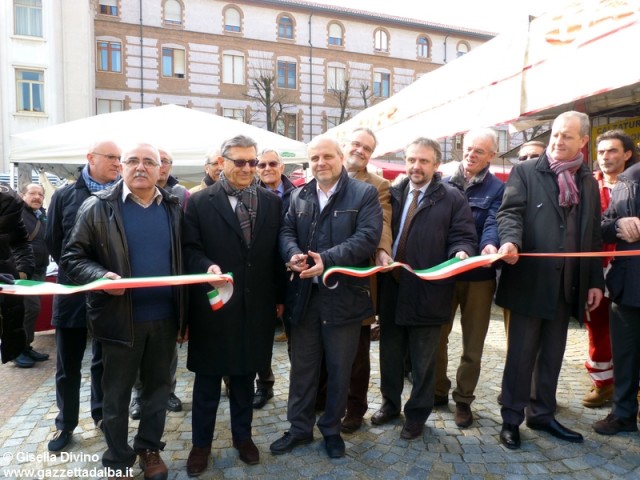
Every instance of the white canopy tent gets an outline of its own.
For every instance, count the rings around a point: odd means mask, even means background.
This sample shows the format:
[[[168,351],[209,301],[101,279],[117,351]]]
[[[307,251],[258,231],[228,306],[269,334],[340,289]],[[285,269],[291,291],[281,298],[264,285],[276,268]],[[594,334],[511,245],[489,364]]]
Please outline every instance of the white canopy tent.
[[[121,146],[142,142],[154,144],[170,152],[174,159],[172,174],[181,179],[196,182],[202,178],[205,156],[208,151],[221,145],[223,141],[240,134],[247,135],[257,142],[259,150],[269,148],[277,150],[287,163],[301,163],[307,160],[305,144],[251,125],[204,112],[173,105],[162,106],[98,115],[12,136],[10,160],[13,164],[28,164],[38,170],[43,169],[64,178],[76,177],[80,169],[86,162],[86,155],[91,145],[98,140],[113,140]]]
[[[356,127],[372,128],[379,140],[374,156],[379,156],[401,150],[411,141],[422,135],[439,139],[463,133],[473,128],[506,124],[521,125],[524,129],[533,121],[552,118],[563,111],[576,108],[591,115],[626,105],[640,104],[640,65],[629,52],[640,38],[640,0],[565,0],[559,2],[557,9],[529,22],[525,19],[510,32],[500,35],[466,55],[422,77],[393,96],[361,112],[350,120],[327,132],[340,140]],[[619,67],[611,71],[612,64]]]

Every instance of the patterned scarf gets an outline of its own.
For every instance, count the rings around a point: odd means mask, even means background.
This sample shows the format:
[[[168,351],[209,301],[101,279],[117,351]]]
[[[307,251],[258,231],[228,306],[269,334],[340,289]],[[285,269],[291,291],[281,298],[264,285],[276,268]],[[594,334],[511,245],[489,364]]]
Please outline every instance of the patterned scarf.
[[[99,183],[90,176],[89,170],[89,166],[85,165],[83,168],[81,173],[86,185],[90,192],[94,193],[103,190],[112,186],[119,181],[120,177],[119,175],[114,181],[104,184]]]
[[[247,247],[250,247],[251,243],[252,233],[255,226],[255,222],[257,211],[257,183],[254,179],[249,186],[241,190],[236,189],[230,185],[223,172],[220,172],[220,182],[223,189],[227,195],[236,197],[238,200],[235,210],[235,212],[241,227]]]
[[[583,162],[583,156],[580,151],[573,159],[566,161],[559,161],[553,158],[549,148],[546,152],[551,170],[557,175],[558,184],[560,192],[559,197],[559,205],[562,207],[568,207],[579,204],[579,194],[575,179],[575,174],[580,168]]]

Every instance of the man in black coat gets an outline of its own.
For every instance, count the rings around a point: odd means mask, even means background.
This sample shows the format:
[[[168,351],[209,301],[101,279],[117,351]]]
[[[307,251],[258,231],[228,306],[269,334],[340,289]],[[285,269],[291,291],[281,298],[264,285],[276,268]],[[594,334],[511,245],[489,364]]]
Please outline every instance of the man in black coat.
[[[22,219],[23,202],[12,188],[0,183],[0,271],[2,283],[12,283],[14,278],[29,278],[34,272],[34,258],[32,249],[28,241],[28,233]],[[24,306],[23,299],[17,295],[0,295],[0,332],[1,338],[0,351],[2,363],[6,363],[15,359],[23,352],[26,346],[26,338],[24,328]]]
[[[158,286],[132,289],[96,290],[87,293],[87,320],[94,338],[101,342],[104,365],[102,383],[104,394],[104,418],[103,427],[107,449],[101,458],[103,466],[113,469],[118,477],[127,476],[138,455],[145,480],[167,480],[168,470],[158,452],[164,448],[163,435],[171,380],[170,364],[174,354],[179,325],[183,318],[184,296],[182,287]],[[122,180],[110,189],[98,192],[84,202],[80,208],[60,264],[74,283],[82,285],[104,278],[111,279],[178,275],[182,274],[181,229],[182,210],[178,198],[156,187],[160,168],[160,154],[156,147],[142,142],[127,150],[122,161]],[[131,391],[139,370],[142,385],[140,420],[132,447],[128,444],[129,428],[128,408]]]
[[[435,388],[436,354],[442,326],[450,320],[454,292],[455,280],[425,281],[403,269],[380,275],[379,319],[380,323],[380,359],[382,406],[370,419],[373,424],[382,425],[399,416],[402,409],[401,397],[404,384],[404,354],[408,351],[411,362],[413,383],[410,396],[404,407],[405,422],[400,435],[402,439],[411,440],[422,436],[425,423],[433,408]],[[406,263],[415,269],[427,269],[453,258],[465,259],[477,252],[477,236],[471,209],[463,193],[443,181],[437,170],[442,157],[439,142],[428,138],[417,138],[405,150],[406,179],[391,188],[393,259]]]
[[[68,295],[55,295],[53,301],[52,325],[56,328],[57,363],[56,368],[56,400],[59,412],[55,420],[57,430],[47,448],[52,452],[61,450],[70,442],[73,431],[78,424],[82,361],[87,342],[86,297],[84,293]],[[87,155],[87,163],[82,170],[77,181],[60,188],[53,195],[49,209],[49,215],[45,232],[45,241],[52,258],[59,264],[75,222],[78,209],[91,194],[114,185],[119,178],[121,150],[113,141],[99,141],[92,145]],[[92,340],[91,386],[91,416],[98,427],[102,420],[102,359],[100,342]],[[59,268],[57,282],[64,285],[72,284],[63,268]]]
[[[634,432],[638,430],[637,422],[638,406],[638,381],[640,371],[640,256],[613,257],[606,281],[611,301],[610,310],[610,326],[614,376],[613,407],[610,414],[592,426],[598,434],[613,435],[622,432]],[[619,175],[611,195],[611,203],[602,220],[603,242],[615,243],[617,251],[640,250],[640,164],[635,164]]]
[[[35,281],[46,281],[46,270],[49,263],[49,254],[44,239],[46,220],[46,213],[43,204],[45,194],[44,187],[38,184],[27,184],[22,191],[22,198],[24,202],[24,207],[22,213],[22,218],[29,235],[28,239],[33,250],[35,261],[35,269],[31,279]],[[35,326],[40,310],[40,297],[36,295],[24,296],[24,304],[25,308],[24,323],[27,340],[27,347],[14,362],[18,366],[24,368],[32,367],[35,363],[47,360],[50,356],[36,351],[30,346],[34,339]]]
[[[373,314],[369,279],[336,275],[331,281],[335,288],[325,288],[320,278],[325,269],[334,266],[366,267],[375,253],[382,231],[382,211],[375,187],[350,178],[343,166],[343,154],[337,142],[332,138],[321,136],[316,138],[308,145],[308,155],[314,180],[294,192],[280,233],[280,250],[282,258],[287,260],[293,281],[287,288],[287,298],[295,298],[291,320],[291,370],[287,417],[292,427],[278,440],[271,444],[271,452],[277,455],[287,453],[297,446],[313,441],[313,428],[316,421],[315,406],[322,360],[324,354],[328,379],[325,411],[317,422],[324,439],[327,452],[332,459],[345,456],[345,444],[341,437],[341,419],[345,414],[351,369],[356,354],[362,321]]]
[[[222,171],[220,178],[215,184],[191,196],[185,213],[183,244],[186,273],[233,273],[235,291],[229,302],[217,311],[212,311],[207,296],[209,285],[190,286],[188,312],[189,340],[187,368],[195,373],[192,416],[192,447],[187,462],[188,476],[198,476],[207,468],[220,398],[222,377],[228,375],[232,441],[242,461],[251,465],[259,462],[259,452],[252,439],[253,385],[256,372],[270,367],[277,310],[283,302],[278,286],[284,267],[277,250],[281,203],[277,196],[256,184],[257,146],[251,138],[240,135],[224,142],[217,159]]]
[[[563,426],[555,418],[557,385],[565,349],[570,315],[581,320],[586,309],[593,310],[598,306],[603,295],[604,281],[600,258],[544,257],[517,257],[519,253],[555,253],[600,251],[602,243],[600,225],[600,198],[597,183],[583,160],[582,149],[588,142],[589,117],[582,113],[570,111],[558,116],[553,123],[549,146],[541,157],[521,162],[514,167],[506,184],[504,197],[497,218],[501,246],[498,253],[507,254],[497,292],[496,303],[511,311],[506,362],[503,375],[501,412],[503,423],[500,440],[508,449],[520,448],[519,425],[526,419],[528,428],[545,431],[558,438],[573,442],[583,442],[582,435]]]

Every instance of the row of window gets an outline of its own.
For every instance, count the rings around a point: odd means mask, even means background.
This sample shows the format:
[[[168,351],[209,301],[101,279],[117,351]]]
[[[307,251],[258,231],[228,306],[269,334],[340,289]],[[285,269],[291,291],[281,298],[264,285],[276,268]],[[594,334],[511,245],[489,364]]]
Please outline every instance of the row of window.
[[[122,47],[120,42],[100,40],[97,43],[97,67],[99,71],[118,73],[122,72]],[[184,50],[175,48],[163,47],[162,52],[161,68],[163,77],[185,78],[186,66],[186,55]],[[245,85],[245,59],[243,55],[223,54],[222,59],[222,83],[226,84]],[[290,61],[277,61],[276,69],[277,77],[277,84],[278,88],[298,89],[297,78],[297,63]],[[346,87],[346,68],[339,66],[328,66],[327,71],[327,91],[344,91]],[[373,83],[373,96],[386,98],[390,96],[390,73],[374,70]]]
[[[223,10],[224,20],[224,31],[232,33],[243,34],[242,13],[240,9],[234,6],[228,6]],[[170,25],[182,25],[183,7],[181,2],[177,0],[164,0],[164,23]],[[295,40],[295,21],[293,16],[283,13],[278,16],[277,23],[277,34],[279,39],[286,40]],[[345,30],[343,25],[336,21],[330,21],[327,27],[328,46],[339,47],[344,46]],[[389,53],[390,37],[389,31],[378,27],[374,32],[373,39],[374,52]],[[416,53],[418,58],[427,59],[431,57],[431,40],[425,35],[419,35],[416,41]],[[99,0],[100,13],[104,15],[118,16],[117,0]],[[470,46],[464,42],[460,42],[457,47],[458,56],[467,53]]]

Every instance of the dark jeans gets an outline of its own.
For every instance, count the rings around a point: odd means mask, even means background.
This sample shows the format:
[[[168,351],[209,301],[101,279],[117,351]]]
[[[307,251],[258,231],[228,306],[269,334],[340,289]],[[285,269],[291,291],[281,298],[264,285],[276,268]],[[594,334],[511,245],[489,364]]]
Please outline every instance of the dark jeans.
[[[67,328],[57,327],[55,334],[57,353],[56,378],[56,400],[59,412],[55,420],[56,428],[60,430],[73,431],[78,424],[80,403],[81,370],[83,357],[87,342],[88,332],[86,328]],[[103,399],[102,378],[103,374],[102,347],[100,343],[94,339],[92,343],[92,358],[90,370],[91,380],[91,416],[96,423],[103,418]]]
[[[171,379],[169,372],[177,335],[177,324],[174,318],[161,321],[133,323],[134,338],[132,347],[107,343],[103,344],[104,431],[107,448],[102,458],[103,466],[118,469],[130,467],[135,463],[137,450],[143,449],[160,450],[164,448],[164,444],[161,440],[165,425],[167,400],[169,395]],[[132,388],[139,370],[142,384],[141,400],[141,415],[137,433],[134,438],[133,448],[128,444],[129,408]]]

